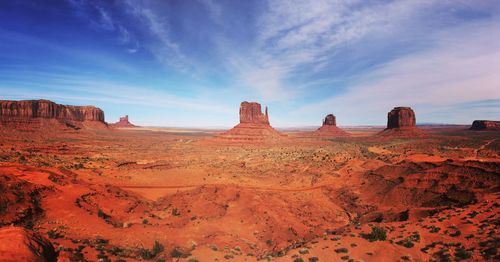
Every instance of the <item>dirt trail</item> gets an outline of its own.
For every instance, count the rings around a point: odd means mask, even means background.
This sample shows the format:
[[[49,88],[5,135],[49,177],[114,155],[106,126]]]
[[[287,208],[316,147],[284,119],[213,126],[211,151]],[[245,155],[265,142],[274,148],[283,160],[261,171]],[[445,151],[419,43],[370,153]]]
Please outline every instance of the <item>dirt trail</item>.
[[[314,190],[323,188],[324,187],[332,187],[336,185],[336,184],[331,183],[329,184],[316,185],[311,187],[290,188],[282,187],[269,187],[249,186],[245,186],[230,184],[210,184],[188,185],[179,185],[175,186],[167,185],[114,185],[124,189],[187,189],[200,187],[205,186],[213,187],[218,186],[231,186],[238,187],[244,189],[256,190],[265,191],[291,192],[301,192]]]
[[[497,139],[491,139],[493,140],[489,140],[484,144],[478,148],[476,149],[475,149],[474,153],[475,151],[475,158],[478,159],[479,151],[483,150]]]

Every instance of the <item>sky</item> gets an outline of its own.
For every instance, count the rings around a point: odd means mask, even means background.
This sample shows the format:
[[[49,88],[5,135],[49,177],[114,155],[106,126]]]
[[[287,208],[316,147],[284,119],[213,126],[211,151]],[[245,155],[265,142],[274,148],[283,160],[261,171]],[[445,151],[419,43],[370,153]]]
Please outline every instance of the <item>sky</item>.
[[[345,1],[329,0],[302,1],[288,0],[251,1],[217,0],[120,0],[96,1],[88,0],[0,1],[0,99],[48,99],[62,104],[94,105],[104,110],[107,122],[117,122],[120,115],[128,115],[132,123],[148,126],[209,127],[231,127],[238,123],[239,104],[243,101],[255,101],[269,107],[270,123],[276,127],[318,126],[327,114],[334,113],[340,126],[365,125],[385,125],[388,111],[397,106],[411,106],[416,113],[418,123],[470,124],[474,119],[500,119],[500,0],[400,0],[396,1],[354,0]]]

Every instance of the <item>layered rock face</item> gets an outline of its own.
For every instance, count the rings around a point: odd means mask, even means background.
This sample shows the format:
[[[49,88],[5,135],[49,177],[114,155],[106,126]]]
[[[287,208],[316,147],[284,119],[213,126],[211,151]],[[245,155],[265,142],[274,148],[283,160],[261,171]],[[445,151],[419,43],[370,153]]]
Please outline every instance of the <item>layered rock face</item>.
[[[426,133],[420,129],[416,127],[416,119],[414,111],[409,107],[395,107],[388,113],[387,128],[379,134],[386,136],[409,137],[421,137],[426,135]]]
[[[99,108],[91,106],[78,106],[60,105],[48,100],[28,100],[18,101],[2,100],[0,103],[0,118],[51,118],[75,121],[95,121],[104,122],[104,112]]]
[[[219,135],[218,138],[225,140],[240,142],[252,142],[276,140],[284,137],[284,135],[280,133],[270,126],[269,119],[268,110],[266,106],[265,113],[262,113],[260,104],[255,102],[247,102],[245,101],[241,103],[239,112],[240,116],[240,123],[230,130]]]
[[[336,126],[336,119],[335,115],[331,114],[328,114],[323,121],[323,125],[314,132],[317,136],[333,137],[340,136],[348,136],[349,134]]]
[[[247,123],[258,124],[269,125],[269,121],[268,112],[267,106],[265,109],[265,113],[264,115],[261,111],[261,106],[259,103],[253,102],[247,102],[245,101],[241,103],[240,108],[239,115],[240,113],[240,123]]]
[[[484,120],[474,120],[470,129],[473,130],[491,130],[500,131],[500,121]]]
[[[395,108],[391,110],[388,114],[388,118],[387,127],[388,129],[395,128],[400,128],[415,127],[416,125],[416,120],[414,111],[409,107],[395,107]]]
[[[57,261],[57,254],[52,244],[48,240],[37,233],[20,227],[11,227],[9,226],[0,228],[0,261]]]
[[[113,124],[110,124],[114,127],[123,128],[128,128],[137,127],[137,126],[129,122],[129,120],[128,115],[124,115],[126,116],[120,117],[119,121]]]
[[[10,129],[30,130],[62,130],[60,129],[77,130],[83,128],[101,128],[106,127],[104,112],[99,108],[92,106],[74,106],[57,104],[48,100],[24,100],[18,101],[4,100],[0,100],[0,127],[6,127]]]

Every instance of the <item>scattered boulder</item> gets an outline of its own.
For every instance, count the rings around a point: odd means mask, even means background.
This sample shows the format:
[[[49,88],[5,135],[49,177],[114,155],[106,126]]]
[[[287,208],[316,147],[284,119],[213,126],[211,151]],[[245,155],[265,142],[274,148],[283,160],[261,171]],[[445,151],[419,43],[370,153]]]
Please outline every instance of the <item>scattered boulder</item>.
[[[474,120],[470,129],[471,130],[481,131],[482,130],[489,130],[500,131],[500,121],[486,120]]]
[[[130,128],[137,127],[137,126],[129,122],[128,115],[126,115],[122,117],[121,116],[118,122],[111,124],[111,126],[119,128]]]
[[[395,107],[388,113],[387,128],[378,134],[384,136],[409,137],[421,137],[427,135],[424,131],[416,127],[416,119],[414,111],[409,107]]]
[[[8,226],[0,228],[0,261],[57,261],[57,254],[52,244],[48,240],[37,233],[21,227]]]
[[[246,142],[268,141],[279,140],[285,136],[270,126],[267,106],[265,109],[265,113],[262,113],[260,104],[255,102],[249,102],[245,101],[241,103],[239,112],[240,116],[240,123],[233,128],[219,135],[217,138],[222,139],[227,141]]]
[[[331,114],[328,114],[323,121],[323,125],[314,132],[315,135],[325,137],[349,136],[349,134],[336,126],[336,119],[335,115]]]

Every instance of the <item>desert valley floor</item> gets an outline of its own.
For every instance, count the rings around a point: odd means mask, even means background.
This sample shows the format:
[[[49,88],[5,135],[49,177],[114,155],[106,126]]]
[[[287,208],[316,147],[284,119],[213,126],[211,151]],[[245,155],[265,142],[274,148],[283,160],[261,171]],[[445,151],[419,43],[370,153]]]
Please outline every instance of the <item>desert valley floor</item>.
[[[427,137],[413,138],[395,138],[375,135],[378,130],[366,129],[347,130],[353,135],[341,138],[308,137],[296,132],[286,132],[286,138],[274,143],[235,143],[214,139],[214,133],[199,130],[131,129],[47,130],[43,132],[2,130],[0,136],[0,204],[2,208],[0,222],[4,230],[14,225],[27,227],[47,238],[59,253],[58,261],[133,261],[140,260],[169,261],[412,261],[499,260],[500,192],[500,136],[498,132],[476,132],[458,128],[429,128]]]

